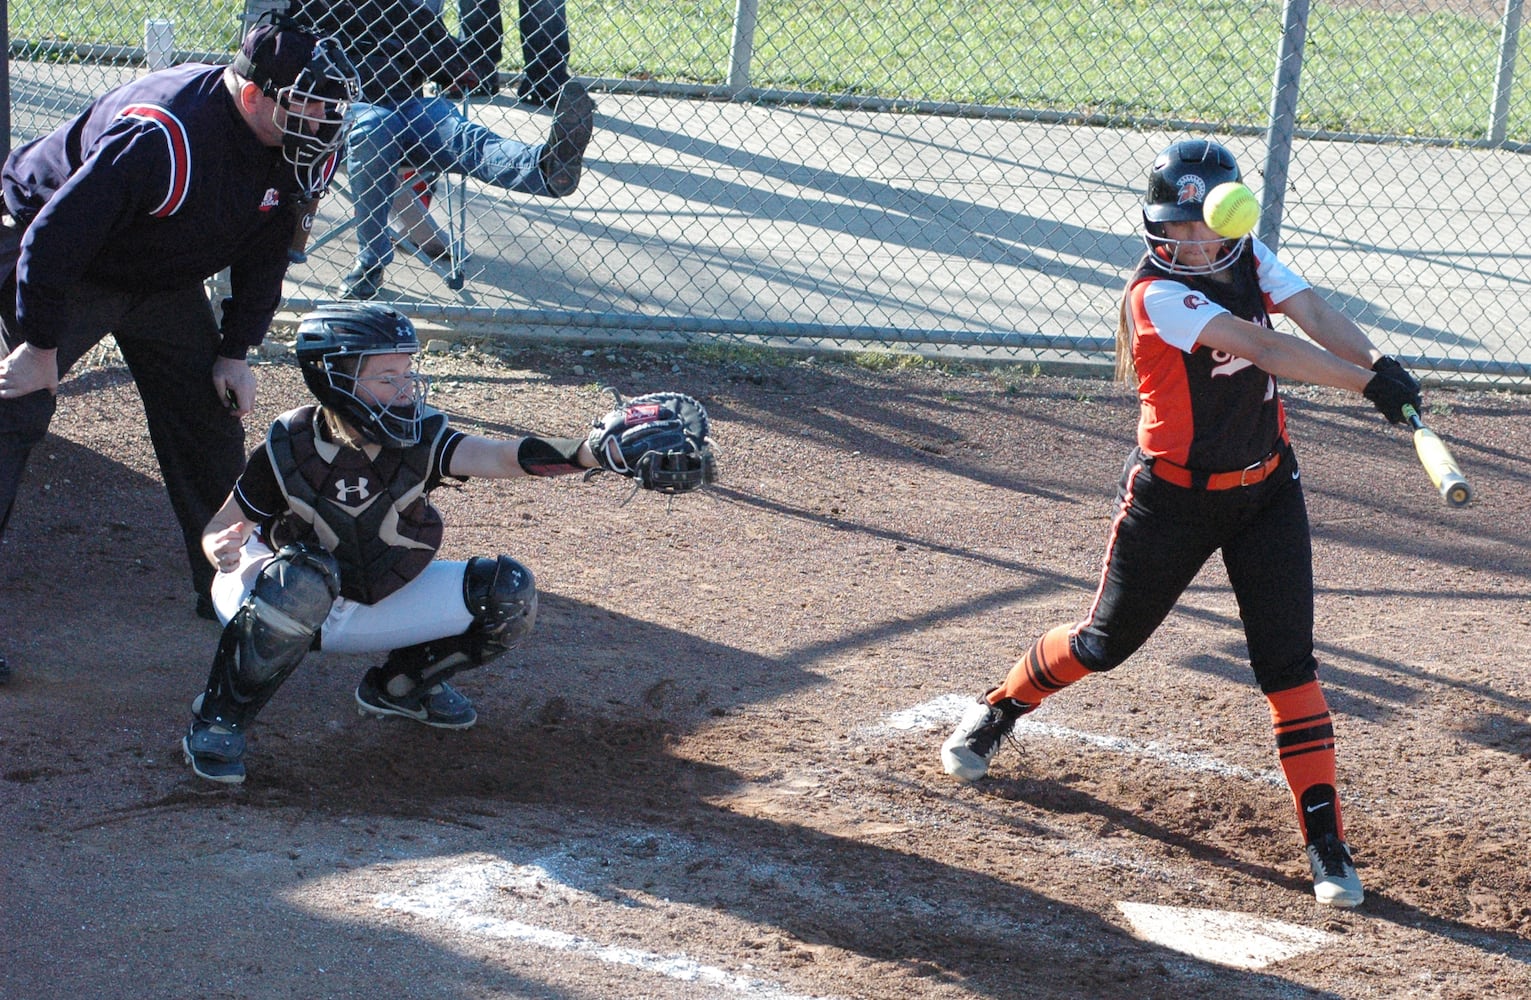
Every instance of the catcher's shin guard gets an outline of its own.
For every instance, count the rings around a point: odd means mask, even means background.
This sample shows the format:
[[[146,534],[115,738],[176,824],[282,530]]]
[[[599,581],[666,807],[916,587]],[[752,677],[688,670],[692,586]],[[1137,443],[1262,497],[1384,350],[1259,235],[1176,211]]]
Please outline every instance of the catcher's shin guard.
[[[537,612],[537,595],[532,571],[514,560],[502,555],[497,558],[474,557],[468,561],[464,575],[464,601],[474,618],[467,632],[392,650],[381,671],[385,682],[402,675],[410,680],[413,689],[399,697],[405,701],[423,696],[432,687],[459,672],[480,666],[505,653],[532,629]]]
[[[224,726],[236,732],[247,726],[306,655],[339,593],[339,567],[331,554],[314,546],[285,546],[261,571],[249,596],[224,629],[197,715],[202,722]]]

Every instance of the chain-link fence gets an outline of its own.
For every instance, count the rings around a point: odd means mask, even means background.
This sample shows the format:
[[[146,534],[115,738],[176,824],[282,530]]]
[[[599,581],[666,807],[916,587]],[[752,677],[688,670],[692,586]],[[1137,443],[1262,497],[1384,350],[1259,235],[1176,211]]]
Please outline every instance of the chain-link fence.
[[[570,71],[597,99],[596,129],[578,191],[563,200],[516,193],[448,173],[434,178],[430,220],[444,240],[461,240],[469,255],[460,276],[406,239],[418,205],[399,197],[390,223],[401,242],[377,293],[422,319],[583,335],[746,339],[769,344],[910,347],[1019,359],[1107,362],[1121,283],[1141,250],[1138,202],[1152,156],[1175,137],[1212,134],[1233,148],[1265,208],[1259,233],[1388,349],[1438,374],[1511,382],[1531,375],[1527,322],[1527,152],[1531,142],[1526,60],[1519,56],[1520,0],[1347,0],[1341,3],[1197,0],[1128,5],[1097,0],[730,2],[530,0],[501,12],[479,0],[447,0],[446,30],[504,24],[498,93],[453,104],[499,135],[540,144],[550,128],[550,108],[517,98],[539,55],[523,51],[524,14],[566,16]],[[229,59],[248,13],[242,3],[32,0],[9,10],[12,143],[53,128],[97,93],[161,61]],[[308,259],[289,271],[288,307],[336,297],[359,251],[351,179],[342,175],[322,205]]]

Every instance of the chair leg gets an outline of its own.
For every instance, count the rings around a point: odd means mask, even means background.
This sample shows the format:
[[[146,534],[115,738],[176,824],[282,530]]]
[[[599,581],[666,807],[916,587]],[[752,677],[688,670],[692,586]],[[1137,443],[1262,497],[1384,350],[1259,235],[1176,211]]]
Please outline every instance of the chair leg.
[[[448,214],[450,269],[446,284],[453,291],[461,290],[465,283],[465,273],[466,251],[465,238],[467,211],[467,177],[465,173],[458,176],[456,214],[453,214],[449,186]],[[469,91],[465,88],[461,100],[461,112],[464,120],[470,120],[471,105]]]

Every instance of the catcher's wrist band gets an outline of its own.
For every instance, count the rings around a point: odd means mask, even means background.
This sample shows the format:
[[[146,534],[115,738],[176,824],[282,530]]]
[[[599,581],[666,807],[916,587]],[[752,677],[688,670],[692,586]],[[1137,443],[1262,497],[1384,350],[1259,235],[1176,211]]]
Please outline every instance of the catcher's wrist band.
[[[517,451],[517,462],[529,476],[553,476],[585,471],[585,467],[579,464],[577,456],[581,446],[585,443],[585,438],[542,438],[529,436],[522,439]]]

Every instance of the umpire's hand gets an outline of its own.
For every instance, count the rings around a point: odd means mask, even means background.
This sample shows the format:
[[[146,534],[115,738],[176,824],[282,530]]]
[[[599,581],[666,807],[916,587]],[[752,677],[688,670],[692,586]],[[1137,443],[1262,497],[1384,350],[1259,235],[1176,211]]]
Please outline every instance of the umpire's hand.
[[[212,371],[213,384],[218,396],[235,416],[241,418],[252,412],[255,397],[256,381],[253,371],[245,360],[219,356],[215,362]]]
[[[39,349],[24,341],[0,362],[0,398],[18,398],[42,389],[46,389],[56,394],[58,385],[57,349]]]

